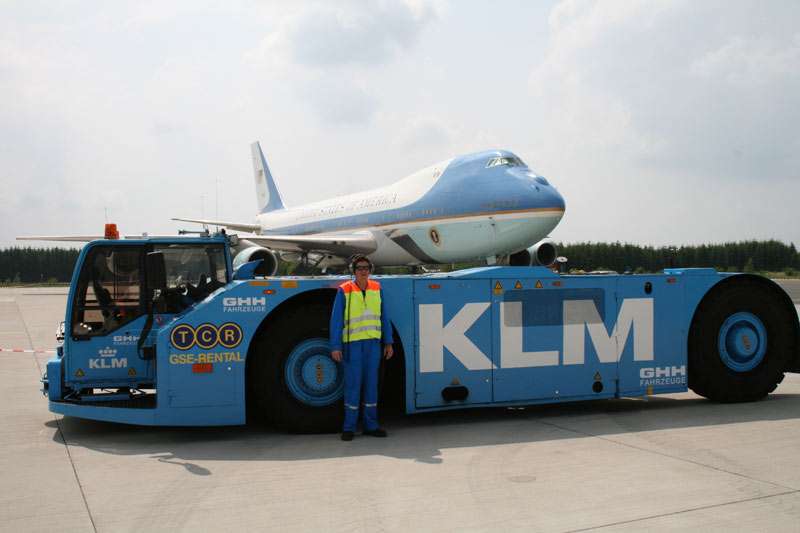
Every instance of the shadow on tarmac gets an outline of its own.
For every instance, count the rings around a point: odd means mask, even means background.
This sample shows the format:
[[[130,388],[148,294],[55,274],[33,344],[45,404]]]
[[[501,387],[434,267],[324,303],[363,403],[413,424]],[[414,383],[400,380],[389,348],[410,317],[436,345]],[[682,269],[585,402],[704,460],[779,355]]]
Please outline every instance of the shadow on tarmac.
[[[194,475],[211,475],[212,471],[196,462],[209,461],[289,461],[378,455],[433,464],[442,463],[441,449],[539,442],[589,437],[601,437],[651,431],[800,418],[800,394],[774,394],[759,402],[739,404],[717,404],[701,398],[652,397],[645,399],[623,399],[530,406],[525,408],[489,408],[385,417],[385,426],[391,434],[387,439],[357,436],[352,443],[341,442],[337,434],[315,435],[294,435],[256,426],[196,428],[134,426],[67,417],[47,422],[45,426],[62,429],[53,436],[61,444],[61,432],[69,445],[115,455],[148,455],[161,462],[183,466]]]

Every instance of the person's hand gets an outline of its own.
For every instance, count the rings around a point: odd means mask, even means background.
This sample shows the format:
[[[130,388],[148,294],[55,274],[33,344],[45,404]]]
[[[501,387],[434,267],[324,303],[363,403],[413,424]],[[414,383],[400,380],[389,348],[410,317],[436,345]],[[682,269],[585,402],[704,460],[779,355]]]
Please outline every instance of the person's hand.
[[[339,362],[343,361],[342,360],[342,351],[340,350],[335,350],[331,352],[331,355],[334,361]]]
[[[386,360],[391,359],[393,355],[393,345],[391,344],[386,344],[387,345],[384,345],[383,353]]]

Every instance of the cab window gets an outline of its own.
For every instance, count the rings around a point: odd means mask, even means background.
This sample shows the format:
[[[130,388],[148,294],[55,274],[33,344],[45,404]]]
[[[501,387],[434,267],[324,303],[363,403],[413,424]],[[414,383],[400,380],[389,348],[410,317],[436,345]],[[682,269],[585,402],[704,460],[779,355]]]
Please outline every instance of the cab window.
[[[153,251],[163,253],[165,265],[167,288],[163,293],[158,306],[160,312],[169,313],[177,313],[204,299],[227,282],[227,266],[222,245],[174,244],[170,245],[153,245]]]
[[[143,248],[136,246],[117,247],[97,246],[89,252],[82,268],[76,293],[71,323],[72,334],[78,336],[91,336],[104,335],[130,322],[143,314],[144,310],[141,300],[141,291]]]

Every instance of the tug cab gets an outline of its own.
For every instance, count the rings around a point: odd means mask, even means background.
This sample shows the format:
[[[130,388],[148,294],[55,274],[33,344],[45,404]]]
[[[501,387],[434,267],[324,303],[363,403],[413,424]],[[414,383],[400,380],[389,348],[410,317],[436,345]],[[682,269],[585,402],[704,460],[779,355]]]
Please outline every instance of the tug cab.
[[[182,237],[168,239],[114,239],[95,241],[86,246],[79,257],[69,293],[64,332],[64,344],[58,350],[71,356],[59,359],[65,388],[61,393],[63,400],[98,401],[128,397],[132,399],[155,395],[156,367],[155,349],[147,336],[160,325],[186,312],[231,280],[231,260],[226,243],[226,236]]]

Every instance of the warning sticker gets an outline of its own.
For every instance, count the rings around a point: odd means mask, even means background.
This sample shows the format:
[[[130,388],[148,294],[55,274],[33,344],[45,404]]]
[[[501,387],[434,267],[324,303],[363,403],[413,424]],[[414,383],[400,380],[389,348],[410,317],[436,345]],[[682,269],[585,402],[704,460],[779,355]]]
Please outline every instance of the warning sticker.
[[[537,280],[536,285],[535,283],[535,288],[539,289],[542,288],[543,288],[543,286],[540,280]]]
[[[513,288],[518,290],[523,288],[523,287],[522,283],[518,280],[517,280]]]
[[[494,287],[494,292],[495,294],[499,294],[503,292],[503,287],[499,280],[497,281]]]
[[[79,377],[84,377],[85,374],[83,370],[79,368],[75,373],[75,377],[81,378]]]
[[[128,371],[128,375],[132,377],[136,376],[136,372],[135,368],[130,367]]]

